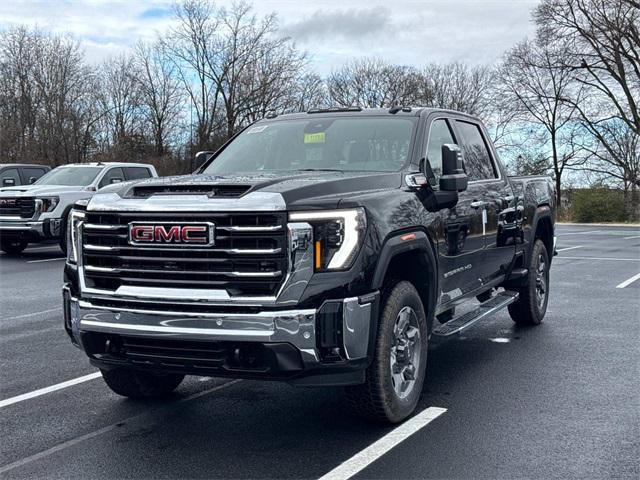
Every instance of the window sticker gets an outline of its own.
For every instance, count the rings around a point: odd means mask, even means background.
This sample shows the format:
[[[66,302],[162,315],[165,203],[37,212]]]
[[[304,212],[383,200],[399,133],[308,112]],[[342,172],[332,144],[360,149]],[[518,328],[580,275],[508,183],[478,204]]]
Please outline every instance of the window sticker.
[[[321,143],[325,143],[325,132],[321,132],[317,133],[305,133],[304,136],[304,143],[307,144]]]
[[[269,127],[269,125],[260,125],[253,127],[247,131],[247,134],[252,134],[261,133]]]

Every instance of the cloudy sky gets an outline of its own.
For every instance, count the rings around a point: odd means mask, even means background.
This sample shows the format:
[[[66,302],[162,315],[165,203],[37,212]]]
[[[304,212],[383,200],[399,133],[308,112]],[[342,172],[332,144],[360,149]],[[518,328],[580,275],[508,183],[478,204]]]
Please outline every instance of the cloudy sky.
[[[475,63],[488,63],[497,60],[506,49],[525,37],[534,34],[529,13],[539,0],[391,0],[383,2],[372,0],[254,0],[253,5],[259,15],[277,12],[281,30],[294,39],[299,47],[309,52],[315,69],[324,75],[351,57],[375,56],[400,64],[422,65],[432,61],[445,62],[459,60]],[[0,30],[19,24],[28,24],[59,33],[70,33],[81,40],[90,61],[98,61],[128,48],[140,39],[151,39],[172,22],[172,0],[24,0],[0,0]],[[229,4],[230,0],[218,0],[217,5]]]

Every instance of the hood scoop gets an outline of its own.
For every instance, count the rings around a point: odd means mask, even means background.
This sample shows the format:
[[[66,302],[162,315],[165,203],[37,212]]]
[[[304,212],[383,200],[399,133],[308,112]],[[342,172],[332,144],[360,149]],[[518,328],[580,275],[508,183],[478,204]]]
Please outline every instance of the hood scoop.
[[[243,195],[251,189],[251,185],[223,185],[217,184],[213,185],[201,184],[189,185],[146,185],[134,186],[132,194],[133,198],[147,198],[158,195],[173,195],[177,194],[184,195],[202,195],[204,194],[210,197],[239,197]]]

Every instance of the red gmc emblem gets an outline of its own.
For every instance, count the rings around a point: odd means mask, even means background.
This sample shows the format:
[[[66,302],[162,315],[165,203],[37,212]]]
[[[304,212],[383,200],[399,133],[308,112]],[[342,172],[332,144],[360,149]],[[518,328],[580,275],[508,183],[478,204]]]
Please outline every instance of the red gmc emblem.
[[[209,246],[214,245],[214,224],[209,222],[197,223],[175,224],[169,223],[133,222],[129,224],[129,243],[135,245],[163,246],[163,245],[186,246],[194,245]]]

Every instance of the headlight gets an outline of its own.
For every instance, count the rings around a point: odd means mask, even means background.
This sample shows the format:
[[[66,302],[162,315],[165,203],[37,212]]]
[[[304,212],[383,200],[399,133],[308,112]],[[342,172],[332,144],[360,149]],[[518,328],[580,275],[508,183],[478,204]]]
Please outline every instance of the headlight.
[[[40,197],[35,200],[40,203],[42,213],[43,212],[50,212],[55,209],[59,202],[59,197]]]
[[[71,263],[77,263],[78,259],[79,228],[85,217],[85,213],[84,212],[72,209],[69,214],[67,225],[67,260]]]
[[[314,265],[316,271],[341,270],[350,267],[356,256],[362,243],[366,229],[366,216],[363,208],[340,210],[304,212],[293,212],[289,214],[289,220],[307,222],[313,226],[314,234]]]

